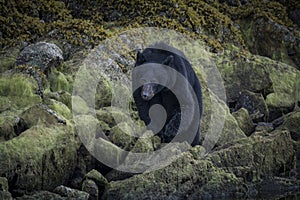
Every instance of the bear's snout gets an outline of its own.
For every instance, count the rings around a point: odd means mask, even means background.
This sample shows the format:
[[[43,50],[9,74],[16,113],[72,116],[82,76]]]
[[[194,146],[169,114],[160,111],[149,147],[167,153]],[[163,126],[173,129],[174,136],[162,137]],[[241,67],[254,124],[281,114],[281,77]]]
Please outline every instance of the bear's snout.
[[[144,100],[148,101],[153,98],[154,94],[154,92],[153,87],[151,83],[147,84],[145,84],[142,89],[141,96]]]

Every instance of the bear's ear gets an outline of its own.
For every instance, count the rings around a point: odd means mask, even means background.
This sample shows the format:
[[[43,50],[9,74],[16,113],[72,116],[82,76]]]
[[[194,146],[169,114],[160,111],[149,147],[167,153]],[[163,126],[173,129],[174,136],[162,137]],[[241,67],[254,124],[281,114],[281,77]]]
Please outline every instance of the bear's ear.
[[[140,51],[138,51],[137,54],[137,63],[143,63],[145,60],[143,53]]]
[[[170,66],[173,66],[174,61],[174,57],[171,55],[169,56],[164,60],[162,64]]]

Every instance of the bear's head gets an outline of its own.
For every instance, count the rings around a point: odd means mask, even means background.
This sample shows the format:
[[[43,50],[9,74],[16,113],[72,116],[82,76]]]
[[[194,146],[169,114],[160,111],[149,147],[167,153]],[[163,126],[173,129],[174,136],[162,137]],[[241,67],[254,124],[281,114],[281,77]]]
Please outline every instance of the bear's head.
[[[170,85],[170,82],[174,82],[174,75],[170,74],[170,70],[166,69],[166,67],[170,67],[173,65],[174,61],[174,56],[170,55],[163,59],[164,60],[158,59],[148,58],[147,56],[140,52],[138,52],[136,61],[135,68],[139,66],[143,66],[143,68],[144,69],[135,71],[133,75],[133,82],[136,84],[140,84],[138,85],[142,87],[141,90],[141,94],[140,94],[143,100],[148,101],[152,99],[155,95],[163,91],[163,90],[167,90],[169,89],[164,86],[169,85]]]

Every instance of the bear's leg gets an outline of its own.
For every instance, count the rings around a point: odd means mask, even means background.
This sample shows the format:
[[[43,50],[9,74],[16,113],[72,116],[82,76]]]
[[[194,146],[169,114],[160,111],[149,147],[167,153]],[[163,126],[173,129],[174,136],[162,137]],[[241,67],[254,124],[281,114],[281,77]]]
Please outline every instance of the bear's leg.
[[[159,135],[160,136],[163,143],[167,143],[171,142],[174,137],[175,137],[178,132],[181,120],[181,112],[176,112],[170,120],[165,127],[164,132]],[[191,145],[193,147],[200,144],[200,132],[199,127],[198,127],[196,135]]]
[[[180,124],[181,116],[181,112],[175,112],[175,113],[169,121],[165,127],[164,131],[160,136],[163,143],[167,143],[171,142],[171,140],[175,137],[178,132],[178,131]]]
[[[199,126],[195,137],[191,145],[193,147],[200,144],[200,135],[199,128],[200,130]]]

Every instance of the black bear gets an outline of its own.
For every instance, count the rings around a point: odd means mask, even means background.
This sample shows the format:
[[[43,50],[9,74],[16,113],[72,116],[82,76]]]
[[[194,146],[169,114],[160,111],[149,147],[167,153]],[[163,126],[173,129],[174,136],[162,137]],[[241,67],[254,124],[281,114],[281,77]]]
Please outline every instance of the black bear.
[[[175,137],[179,139],[173,141],[188,141],[193,146],[198,145],[200,138],[199,128],[200,124],[200,120],[202,113],[202,93],[200,83],[191,65],[182,52],[177,49],[162,43],[158,43],[148,47],[142,52],[138,52],[136,62],[132,74],[133,96],[140,118],[144,121],[148,128],[158,135],[164,143],[168,143]],[[164,112],[160,111],[162,107],[156,106],[159,105],[163,107]]]

